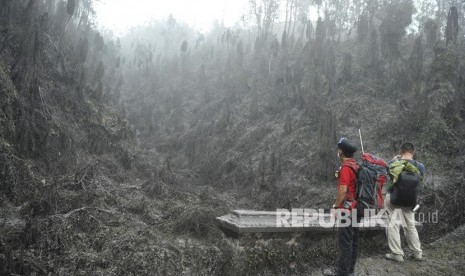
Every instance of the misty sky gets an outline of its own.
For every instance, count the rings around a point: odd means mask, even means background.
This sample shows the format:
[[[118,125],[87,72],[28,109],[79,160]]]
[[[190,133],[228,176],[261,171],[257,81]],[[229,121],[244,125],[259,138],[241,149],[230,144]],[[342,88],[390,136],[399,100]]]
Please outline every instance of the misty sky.
[[[248,0],[168,0],[101,0],[94,3],[97,16],[97,21],[102,27],[110,29],[117,34],[121,34],[125,32],[131,27],[144,24],[148,22],[152,19],[166,19],[171,13],[178,20],[184,21],[191,26],[201,31],[207,31],[215,20],[223,21],[226,26],[232,26],[239,21],[242,15],[246,13],[247,9]]]

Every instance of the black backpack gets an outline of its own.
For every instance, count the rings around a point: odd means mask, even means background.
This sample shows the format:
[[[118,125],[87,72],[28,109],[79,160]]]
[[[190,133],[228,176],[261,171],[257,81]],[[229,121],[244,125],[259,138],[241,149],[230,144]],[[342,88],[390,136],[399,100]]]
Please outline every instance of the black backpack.
[[[421,174],[407,171],[403,170],[400,174],[398,179],[394,186],[390,190],[390,200],[392,204],[403,207],[415,207],[417,203],[418,197],[420,190],[421,178]],[[414,166],[418,168],[418,164],[415,160]]]
[[[366,209],[380,210],[383,206],[382,188],[387,178],[387,163],[382,159],[367,153],[362,155],[362,162],[358,164],[358,171],[351,167],[355,171],[356,177],[356,191],[357,209],[358,217],[364,217]]]

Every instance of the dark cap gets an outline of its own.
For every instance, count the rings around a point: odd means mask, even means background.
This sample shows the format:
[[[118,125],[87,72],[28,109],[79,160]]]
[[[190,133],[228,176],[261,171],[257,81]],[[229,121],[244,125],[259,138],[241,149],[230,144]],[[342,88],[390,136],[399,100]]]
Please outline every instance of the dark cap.
[[[355,152],[357,151],[357,147],[349,142],[346,138],[341,138],[338,143],[337,146],[340,150],[341,149],[345,156],[350,157],[352,157]]]

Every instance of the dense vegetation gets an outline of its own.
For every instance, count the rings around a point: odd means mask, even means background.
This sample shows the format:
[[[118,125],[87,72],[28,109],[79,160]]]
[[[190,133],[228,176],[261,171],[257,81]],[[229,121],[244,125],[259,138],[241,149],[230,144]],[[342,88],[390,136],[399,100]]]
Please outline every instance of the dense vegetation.
[[[140,141],[157,155],[161,165],[169,163],[172,168],[187,169],[200,178],[202,183],[239,194],[238,201],[244,197],[253,198],[235,206],[272,209],[285,206],[327,204],[326,200],[314,202],[313,194],[333,182],[332,173],[338,162],[334,152],[334,144],[341,135],[358,141],[358,129],[362,128],[367,150],[388,159],[396,153],[400,142],[410,140],[419,147],[418,158],[426,163],[431,173],[448,179],[428,179],[431,187],[461,182],[460,177],[453,173],[462,170],[464,144],[459,137],[463,137],[464,65],[463,31],[458,28],[463,19],[453,1],[444,4],[434,16],[434,6],[409,1],[252,1],[249,27],[226,28],[217,23],[208,35],[198,34],[171,18],[134,31],[121,39],[122,53],[126,53],[127,61],[123,67],[125,78],[123,98],[130,122],[136,127]],[[316,22],[308,21],[305,11],[314,6],[319,7],[321,16]],[[285,22],[277,22],[277,5],[287,12]]]
[[[163,274],[232,275],[254,273],[305,273],[308,267],[333,263],[336,247],[323,245],[300,254],[305,249],[266,241],[247,247],[223,237],[214,224],[214,217],[239,208],[268,209],[298,207],[330,207],[333,201],[334,187],[333,171],[338,167],[334,146],[338,137],[345,136],[357,141],[358,129],[362,129],[366,150],[387,159],[393,156],[402,141],[412,141],[418,148],[418,157],[428,168],[423,198],[426,211],[438,209],[442,224],[425,225],[422,236],[426,244],[465,223],[464,177],[465,131],[465,68],[464,9],[459,1],[414,1],[408,0],[366,1],[250,0],[250,16],[230,29],[218,23],[206,34],[199,33],[171,16],[118,38],[97,32],[93,24],[92,0],[2,0],[0,18],[0,213],[0,274],[88,274],[125,275]],[[314,21],[307,19],[309,9],[316,9],[320,17]]]

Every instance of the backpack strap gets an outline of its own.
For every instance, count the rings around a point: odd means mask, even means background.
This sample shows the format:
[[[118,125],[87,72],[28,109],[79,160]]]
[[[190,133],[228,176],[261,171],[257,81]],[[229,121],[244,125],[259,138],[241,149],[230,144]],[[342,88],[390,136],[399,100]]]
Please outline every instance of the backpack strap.
[[[358,175],[358,171],[361,166],[362,165],[356,162],[352,162],[348,164],[344,164],[341,166],[341,170],[343,167],[347,167],[349,168],[354,172],[355,176],[355,180],[356,192],[355,190],[354,200],[357,200],[358,198],[360,188],[357,182]]]
[[[424,177],[424,170],[423,172],[420,168],[420,165],[418,161],[413,159],[411,160],[414,161],[413,165],[417,168],[420,173],[420,180],[423,181]]]
[[[356,162],[349,162],[351,163],[346,163],[341,166],[341,170],[343,167],[347,167],[351,169],[355,174],[356,176],[358,170],[361,165]]]

